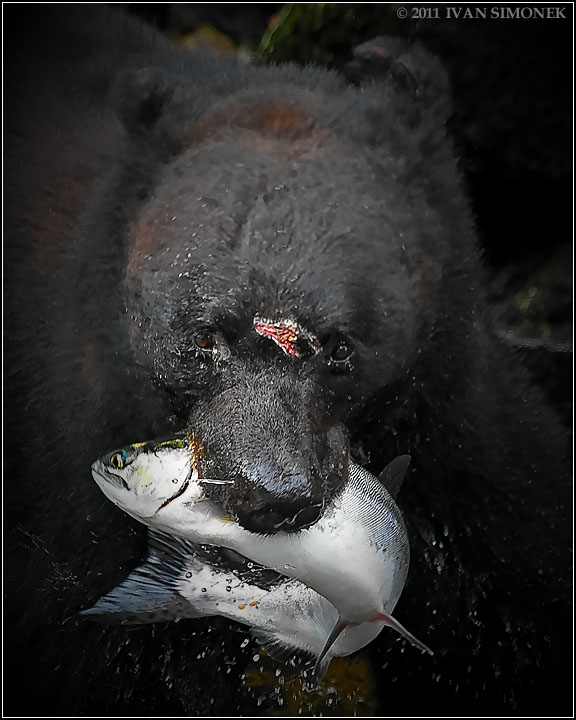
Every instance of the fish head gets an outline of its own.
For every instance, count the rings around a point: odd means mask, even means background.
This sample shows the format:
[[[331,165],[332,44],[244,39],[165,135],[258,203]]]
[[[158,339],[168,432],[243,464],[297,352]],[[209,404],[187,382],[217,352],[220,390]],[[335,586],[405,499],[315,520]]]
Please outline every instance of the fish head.
[[[143,522],[152,517],[172,499],[184,492],[190,483],[197,480],[198,474],[195,461],[195,454],[190,452],[190,441],[186,438],[171,438],[143,443],[138,443],[121,448],[100,457],[92,465],[92,474],[95,481],[108,499],[130,515]]]

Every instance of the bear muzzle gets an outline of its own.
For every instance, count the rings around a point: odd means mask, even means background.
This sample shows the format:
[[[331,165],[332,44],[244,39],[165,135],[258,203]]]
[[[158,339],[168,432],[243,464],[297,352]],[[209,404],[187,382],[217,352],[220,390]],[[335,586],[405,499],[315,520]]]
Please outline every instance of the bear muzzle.
[[[324,504],[324,484],[319,473],[316,469],[293,467],[289,470],[280,468],[277,464],[264,460],[253,465],[253,469],[248,477],[238,479],[237,496],[233,499],[233,511],[239,523],[249,531],[267,534],[279,532],[295,532],[311,525],[320,517]]]

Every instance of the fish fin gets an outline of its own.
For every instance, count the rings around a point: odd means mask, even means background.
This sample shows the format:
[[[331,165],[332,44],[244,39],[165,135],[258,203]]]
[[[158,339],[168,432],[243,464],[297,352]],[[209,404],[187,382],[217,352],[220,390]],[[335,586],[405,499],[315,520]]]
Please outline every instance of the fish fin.
[[[182,571],[186,566],[191,556],[195,555],[196,546],[192,541],[150,528],[148,530],[148,545],[150,553],[147,561],[156,565],[162,564],[163,568],[163,573],[170,576],[175,580],[179,578]]]
[[[312,651],[308,651],[302,648],[293,645],[284,639],[279,637],[275,631],[266,630],[259,628],[250,628],[250,632],[258,643],[266,652],[270,657],[282,663],[286,663],[310,666],[314,663],[315,655]]]
[[[429,653],[430,655],[434,655],[433,651],[426,645],[419,640],[394,618],[386,612],[382,613],[379,613],[375,619],[375,621],[381,621],[386,625],[396,630],[398,633],[412,644],[423,652]]]
[[[129,575],[127,579],[98,601],[90,608],[80,612],[81,615],[105,624],[141,624],[173,620],[176,618],[193,616],[193,608],[187,601],[169,588],[159,579],[152,578],[147,571],[143,572],[146,563]]]
[[[201,498],[195,498],[188,502],[183,502],[183,506],[190,508],[196,514],[201,513],[205,515],[207,519],[214,520],[221,520],[222,522],[233,523],[235,522],[234,518],[230,517],[228,513],[220,506],[208,498],[203,491]],[[199,486],[201,483],[199,480]]]
[[[324,676],[331,659],[327,654],[344,629],[350,624],[349,621],[342,619],[340,616],[327,639],[316,661],[314,672],[316,680],[319,683]]]
[[[380,481],[388,491],[394,500],[395,500],[400,490],[411,461],[411,455],[402,455],[393,459],[384,469],[379,476]]]
[[[95,603],[91,608],[84,610],[80,614],[96,621],[108,624],[140,624],[172,620],[178,618],[207,616],[211,614],[203,607],[202,598],[198,598],[198,604],[193,605],[178,593],[178,585],[185,567],[189,566],[194,553],[194,545],[188,541],[158,531],[148,530],[149,554],[145,562],[137,568],[119,585]]]
[[[327,654],[320,660],[319,658],[316,662],[313,673],[313,680],[310,684],[310,687],[312,690],[318,687],[324,678],[326,674],[328,668],[333,658]]]

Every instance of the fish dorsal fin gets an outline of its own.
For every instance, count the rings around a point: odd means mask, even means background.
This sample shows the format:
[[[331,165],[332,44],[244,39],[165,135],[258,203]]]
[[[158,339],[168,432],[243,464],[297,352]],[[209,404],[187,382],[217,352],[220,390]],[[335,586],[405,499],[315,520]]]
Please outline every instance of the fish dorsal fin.
[[[178,583],[181,577],[186,560],[193,551],[193,545],[185,540],[173,537],[157,531],[149,530],[149,555],[145,562],[135,570],[119,585],[99,600],[90,608],[79,613],[96,621],[108,624],[140,624],[172,620],[177,618],[205,616],[209,614],[206,608],[193,606],[178,593]]]
[[[379,476],[380,481],[388,491],[395,501],[400,490],[411,461],[411,455],[402,455],[393,459],[384,469]]]

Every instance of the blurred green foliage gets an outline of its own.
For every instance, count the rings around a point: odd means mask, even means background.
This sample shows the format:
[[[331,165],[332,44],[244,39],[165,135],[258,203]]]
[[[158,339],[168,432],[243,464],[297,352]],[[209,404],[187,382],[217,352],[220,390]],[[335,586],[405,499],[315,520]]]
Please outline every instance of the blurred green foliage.
[[[313,63],[325,66],[336,66],[349,59],[351,48],[378,35],[385,34],[399,35],[408,31],[408,23],[397,19],[396,11],[400,5],[387,3],[365,4],[323,3],[291,3],[284,5],[278,13],[272,17],[259,45],[256,55],[261,62],[288,62]]]

